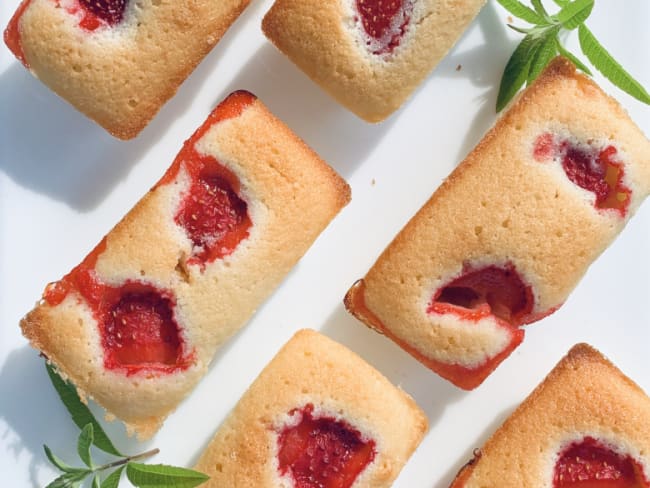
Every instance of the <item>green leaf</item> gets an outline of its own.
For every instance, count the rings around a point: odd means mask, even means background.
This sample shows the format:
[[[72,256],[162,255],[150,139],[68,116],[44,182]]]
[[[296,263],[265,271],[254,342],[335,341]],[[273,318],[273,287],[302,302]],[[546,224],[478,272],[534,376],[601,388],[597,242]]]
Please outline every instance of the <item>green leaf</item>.
[[[210,479],[207,475],[193,470],[165,465],[151,465],[136,463],[128,463],[126,467],[127,476],[130,482],[137,488],[192,488],[201,484]]]
[[[588,28],[584,24],[579,26],[579,38],[581,49],[595,68],[614,84],[635,98],[647,104],[650,104],[650,96],[643,86],[628,73],[624,69],[598,41]]]
[[[568,4],[561,9],[555,16],[559,22],[563,25],[563,27],[569,30],[573,30],[583,23],[590,15],[594,5],[594,0],[576,0]]]
[[[43,447],[46,455],[49,461],[60,470],[64,472],[70,472],[85,471],[85,469],[76,468],[66,463],[55,455],[53,453],[48,446],[44,445]]]
[[[69,412],[74,422],[80,429],[84,428],[86,424],[92,424],[94,431],[94,438],[93,443],[100,449],[110,454],[117,456],[125,456],[117,450],[89,409],[80,399],[74,386],[70,383],[65,381],[57,374],[52,366],[46,362],[47,371],[51,381],[61,400]]]
[[[75,488],[81,485],[81,482],[92,472],[88,470],[82,470],[72,473],[66,473],[60,476],[47,485],[46,488]]]
[[[502,77],[497,100],[496,109],[498,113],[505,107],[527,80],[529,68],[531,63],[530,52],[535,49],[537,42],[537,38],[530,34],[524,37],[511,56],[504,70]]]
[[[543,38],[540,42],[532,59],[528,74],[527,83],[529,85],[535,80],[552,59],[556,56],[557,50],[557,34],[559,31],[559,27],[550,29],[546,32]]]
[[[570,2],[570,0],[554,0],[554,1],[558,6],[563,7],[569,4]]]
[[[568,59],[579,69],[590,76],[592,76],[592,72],[583,62],[561,45],[560,41],[556,39],[556,46],[559,53],[560,54]]]
[[[99,476],[96,475],[93,479],[92,484],[92,488],[101,488],[99,477]]]
[[[116,470],[111,473],[110,475],[105,478],[101,485],[101,488],[117,488],[119,484],[121,475],[126,466],[122,466]]]
[[[547,23],[550,23],[551,19],[543,5],[542,6],[541,0],[531,0],[531,2],[534,8],[536,13],[537,13],[542,17],[544,18]]]
[[[533,10],[516,0],[497,0],[504,8],[517,17],[529,23],[539,25],[548,23],[545,19]]]
[[[89,468],[93,468],[92,458],[91,457],[90,448],[93,443],[94,438],[93,431],[93,426],[91,422],[85,425],[80,434],[78,440],[77,450],[80,458]]]

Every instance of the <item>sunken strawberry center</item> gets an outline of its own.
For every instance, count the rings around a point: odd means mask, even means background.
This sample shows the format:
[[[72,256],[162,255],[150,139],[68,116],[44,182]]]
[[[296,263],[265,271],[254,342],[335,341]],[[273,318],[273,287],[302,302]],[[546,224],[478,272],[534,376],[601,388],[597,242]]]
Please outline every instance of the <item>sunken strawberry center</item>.
[[[373,461],[375,454],[375,442],[371,440],[363,440],[360,432],[345,422],[330,417],[313,415],[313,405],[308,405],[300,410],[295,410],[290,413],[291,416],[299,416],[300,420],[297,424],[285,427],[279,435],[278,457],[280,475],[289,476],[294,480],[295,488],[350,488],[360,473]]]
[[[85,12],[91,15],[85,15],[80,25],[92,31],[100,25],[95,25],[96,21],[92,16],[106,23],[110,26],[114,26],[122,21],[128,0],[78,0]]]
[[[242,239],[247,237],[251,221],[248,215],[246,202],[239,197],[236,190],[239,184],[235,175],[219,164],[212,157],[199,157],[187,166],[192,179],[191,186],[175,217],[175,222],[183,228],[193,244],[193,255],[189,262],[193,264],[204,264],[232,253]]]
[[[538,137],[534,144],[533,153],[536,160],[543,161],[556,157],[560,158],[563,169],[568,179],[579,187],[592,192],[595,196],[595,206],[599,209],[615,209],[624,217],[631,198],[631,190],[623,184],[624,171],[623,164],[617,158],[617,149],[611,145],[602,150],[598,150],[589,146],[585,147],[574,145],[567,140],[561,140],[548,132]]]
[[[509,264],[503,267],[493,265],[477,269],[467,269],[458,277],[436,291],[427,310],[430,313],[454,313],[468,319],[478,319],[491,314],[513,325],[519,325],[523,323],[524,317],[532,311],[534,303],[531,287],[525,284],[515,269],[513,265]]]
[[[581,441],[569,445],[560,456],[555,466],[553,488],[646,488],[650,485],[643,475],[641,466],[630,456],[617,453],[592,437],[586,437]]]
[[[153,289],[136,292],[123,290],[118,302],[106,311],[103,327],[103,343],[106,353],[106,363],[109,368],[122,367],[173,366],[179,361],[182,351],[179,329],[173,317],[173,302]]]
[[[364,32],[369,37],[367,45],[373,54],[383,54],[392,52],[399,44],[408,27],[413,8],[413,0],[356,0],[356,6]]]

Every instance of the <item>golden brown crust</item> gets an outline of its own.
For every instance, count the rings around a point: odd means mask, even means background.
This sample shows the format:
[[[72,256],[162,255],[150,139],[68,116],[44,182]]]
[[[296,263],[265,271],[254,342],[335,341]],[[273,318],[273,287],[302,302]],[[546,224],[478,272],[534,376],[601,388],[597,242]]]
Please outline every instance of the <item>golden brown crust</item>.
[[[194,360],[187,370],[164,375],[138,374],[127,376],[121,372],[104,368],[97,323],[90,309],[76,292],[71,292],[57,307],[41,302],[21,323],[24,335],[52,361],[63,374],[71,378],[82,394],[91,397],[142,437],[148,437],[188,393],[204,374],[217,348],[243,325],[301,257],[320,233],[350,198],[350,188],[336,173],[258,101],[254,101],[240,116],[214,124],[196,145],[204,153],[210,154],[240,177],[242,196],[247,200],[252,224],[249,234],[230,255],[207,265],[204,270],[187,262],[192,252],[192,243],[173,219],[182,193],[187,186],[187,177],[182,169],[174,180],[151,190],[106,237],[106,248],[99,256],[94,269],[100,282],[116,286],[128,281],[144,282],[173,293],[176,301],[175,313],[188,348],[194,351]]]
[[[129,3],[123,22],[112,28],[101,28],[94,32],[86,32],[77,26],[77,19],[50,0],[32,0],[19,23],[20,37],[26,60],[33,74],[58,94],[119,139],[132,139],[145,127],[165,102],[175,94],[179,86],[220,39],[228,28],[248,4],[250,0],[195,0],[183,2],[158,2],[150,0]]]
[[[597,351],[587,344],[578,344],[572,348],[547,377],[524,401],[492,436],[481,450],[480,456],[471,467],[470,474],[465,469],[458,474],[465,477],[464,484],[457,480],[452,486],[462,488],[493,486],[518,488],[524,486],[532,488],[550,487],[557,455],[567,444],[591,436],[617,448],[621,453],[629,454],[647,470],[650,465],[650,398],[634,383]]]
[[[358,40],[358,26],[354,25],[353,0],[335,0],[326,2],[319,0],[277,0],[264,18],[262,26],[265,35],[312,79],[342,104],[368,122],[379,122],[398,109],[428,74],[449,51],[484,4],[485,0],[424,0],[416,2],[409,28],[399,47],[388,57],[372,55]]]
[[[552,311],[563,303],[589,266],[614,238],[650,191],[650,143],[615,101],[603,93],[592,81],[577,73],[568,61],[558,58],[519,99],[407,224],[382,254],[364,278],[366,306],[392,333],[430,359],[452,364],[470,364],[495,355],[504,345],[497,328],[464,326],[448,314],[433,317],[425,311],[434,291],[459,274],[464,264],[483,265],[512,263],[525,282],[532,286],[536,304],[531,315],[539,317]],[[582,141],[590,140],[615,145],[624,161],[626,183],[633,192],[629,210],[623,219],[616,211],[604,212],[596,209],[589,193],[570,182],[560,167],[535,161],[531,152],[536,138],[547,131],[568,134]]]
[[[389,487],[422,439],[427,428],[427,419],[410,396],[395,387],[377,371],[345,347],[311,330],[301,330],[285,345],[254,382],[215,435],[195,468],[211,476],[205,487],[243,486],[270,487],[281,486],[277,462],[277,432],[282,426],[291,410],[313,403],[315,410],[321,410],[342,419],[376,442],[376,455],[372,463],[361,473],[354,487]]]

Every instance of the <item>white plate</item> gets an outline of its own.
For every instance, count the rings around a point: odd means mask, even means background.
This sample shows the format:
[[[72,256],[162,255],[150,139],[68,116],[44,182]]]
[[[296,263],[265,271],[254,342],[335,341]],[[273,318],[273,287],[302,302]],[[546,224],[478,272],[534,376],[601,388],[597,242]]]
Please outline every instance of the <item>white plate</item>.
[[[29,75],[3,45],[0,51],[0,473],[12,487],[45,486],[55,475],[42,454],[43,442],[69,462],[78,462],[75,450],[77,430],[50,386],[41,360],[21,336],[17,321],[34,305],[46,283],[58,279],[78,262],[163,173],[185,140],[204,119],[212,107],[232,90],[243,88],[255,93],[350,182],[354,198],[250,322],[218,353],[208,374],[149,444],[141,445],[126,437],[120,424],[107,427],[124,451],[136,452],[154,445],[162,450],[152,461],[190,466],[248,385],[295,330],[310,326],[345,344],[410,393],[427,413],[432,427],[394,486],[446,488],[459,468],[575,342],[587,341],[601,350],[646,390],[650,392],[650,307],[650,205],[645,204],[613,245],[600,257],[559,312],[528,328],[525,341],[477,391],[462,392],[432,373],[383,337],[370,331],[345,312],[341,300],[348,287],[365,272],[394,235],[495,121],[494,106],[499,78],[517,38],[504,27],[509,15],[491,0],[449,56],[436,69],[402,110],[380,125],[367,125],[339,106],[263,39],[259,23],[272,1],[255,1],[144,132],[131,142],[116,141]],[[616,2],[598,2],[588,24],[606,46],[646,87],[650,86],[650,66],[648,60],[650,5],[646,0],[627,0],[624,8]],[[645,133],[650,135],[650,110],[596,75],[597,80],[624,105]],[[6,26],[19,0],[3,0],[0,4],[0,25]]]

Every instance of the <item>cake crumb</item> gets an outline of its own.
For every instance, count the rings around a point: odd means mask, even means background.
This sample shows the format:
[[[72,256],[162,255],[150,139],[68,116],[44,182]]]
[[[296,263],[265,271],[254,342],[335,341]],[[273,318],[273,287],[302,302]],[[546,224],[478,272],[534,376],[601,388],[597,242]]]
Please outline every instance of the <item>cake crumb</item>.
[[[456,71],[460,71],[462,69],[462,65],[460,64],[458,64],[456,68]]]
[[[373,178],[371,181],[371,186],[375,186],[376,182],[377,181]]]
[[[511,24],[511,23],[515,22],[514,21],[513,17],[509,16],[507,18],[507,22]]]

